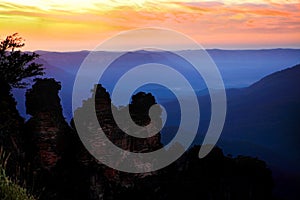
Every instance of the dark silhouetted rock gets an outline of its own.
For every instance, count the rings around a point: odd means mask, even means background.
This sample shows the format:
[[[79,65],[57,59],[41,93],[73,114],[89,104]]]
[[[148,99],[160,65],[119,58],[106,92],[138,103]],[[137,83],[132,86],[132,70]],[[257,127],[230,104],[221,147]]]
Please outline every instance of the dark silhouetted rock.
[[[63,139],[67,133],[70,129],[64,118],[62,114],[62,108],[60,104],[60,99],[57,92],[61,89],[61,85],[53,79],[36,79],[34,84],[31,89],[28,89],[26,93],[26,105],[27,113],[32,116],[26,123],[27,132],[30,146],[29,145],[30,152],[29,154],[32,158],[34,163],[42,168],[49,169],[55,166],[56,164],[61,158],[63,150]]]

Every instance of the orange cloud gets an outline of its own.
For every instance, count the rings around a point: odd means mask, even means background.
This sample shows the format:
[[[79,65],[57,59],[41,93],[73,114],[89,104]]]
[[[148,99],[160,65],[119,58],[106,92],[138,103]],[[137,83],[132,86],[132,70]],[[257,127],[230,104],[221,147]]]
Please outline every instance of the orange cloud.
[[[27,4],[18,3],[0,2],[0,36],[4,37],[15,32],[19,32],[23,37],[27,39],[27,50],[33,50],[40,49],[61,51],[70,50],[92,49],[103,40],[121,31],[148,26],[163,27],[173,29],[184,33],[194,38],[200,43],[209,48],[247,48],[260,47],[264,48],[273,47],[300,47],[300,3],[291,3],[287,4],[282,1],[264,1],[264,3],[257,3],[260,1],[247,1],[247,3],[240,4],[235,1],[196,2],[182,1],[169,2],[165,0],[158,0],[156,1],[129,1],[125,4],[121,4],[116,1],[112,4],[105,3],[105,1],[97,1],[76,6],[70,3],[63,6],[58,2],[55,4],[35,4],[31,2]]]

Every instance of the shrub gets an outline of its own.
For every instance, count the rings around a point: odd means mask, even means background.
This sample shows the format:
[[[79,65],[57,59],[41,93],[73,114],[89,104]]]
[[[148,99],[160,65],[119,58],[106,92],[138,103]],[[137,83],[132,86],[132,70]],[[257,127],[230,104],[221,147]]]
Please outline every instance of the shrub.
[[[34,200],[35,198],[27,193],[26,189],[13,182],[6,174],[5,169],[6,163],[9,157],[9,154],[6,154],[3,150],[3,148],[0,148],[0,199],[3,200]]]

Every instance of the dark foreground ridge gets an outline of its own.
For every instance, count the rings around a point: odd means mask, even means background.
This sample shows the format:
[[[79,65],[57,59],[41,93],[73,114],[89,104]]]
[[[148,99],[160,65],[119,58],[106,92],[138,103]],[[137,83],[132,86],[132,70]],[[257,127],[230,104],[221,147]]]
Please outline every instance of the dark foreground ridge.
[[[200,147],[195,145],[178,160],[166,168],[154,172],[143,174],[134,174],[121,172],[110,168],[100,163],[87,152],[80,140],[72,121],[71,126],[67,124],[62,114],[62,109],[58,93],[61,88],[60,84],[53,79],[36,79],[35,84],[26,92],[26,108],[31,117],[25,124],[15,108],[15,101],[10,93],[9,86],[3,83],[1,85],[1,100],[0,143],[6,151],[13,155],[7,164],[8,174],[26,186],[30,192],[39,199],[46,200],[89,199],[87,200],[108,199],[198,199],[220,200],[249,199],[264,200],[273,199],[272,194],[273,182],[271,172],[264,162],[255,158],[240,156],[235,158],[224,155],[221,149],[216,147],[205,159],[199,159],[197,155]],[[108,138],[115,144],[121,148],[136,152],[145,152],[163,148],[160,139],[160,133],[146,139],[138,139],[124,134],[116,125],[112,117],[111,104],[110,96],[100,84],[94,90],[96,111],[99,122]],[[149,123],[148,109],[157,102],[152,95],[141,92],[133,96],[129,109],[133,120],[138,124],[144,126]],[[102,142],[100,137],[91,143],[94,151],[105,151],[109,160],[109,149],[97,148],[97,144]],[[82,109],[87,109],[93,99],[87,99],[75,113],[80,114]],[[87,118],[83,123],[90,127],[90,135],[97,132]],[[122,108],[113,107],[121,112]],[[162,122],[156,121],[157,126]],[[134,163],[133,167],[137,167]]]

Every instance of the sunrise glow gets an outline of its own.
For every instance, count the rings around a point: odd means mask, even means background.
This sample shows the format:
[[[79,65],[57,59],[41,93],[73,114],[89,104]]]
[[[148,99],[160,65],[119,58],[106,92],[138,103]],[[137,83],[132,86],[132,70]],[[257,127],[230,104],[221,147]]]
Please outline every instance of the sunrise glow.
[[[145,27],[162,27],[177,30],[193,38],[207,48],[243,49],[254,48],[300,48],[300,0],[248,0],[244,1],[230,0],[216,1],[168,0],[129,0],[125,1],[93,0],[89,1],[73,0],[53,0],[49,1],[35,0],[0,0],[0,38],[16,32],[26,39],[26,50],[52,50],[59,51],[93,49],[102,41],[122,31]],[[144,38],[150,40],[152,38]]]

